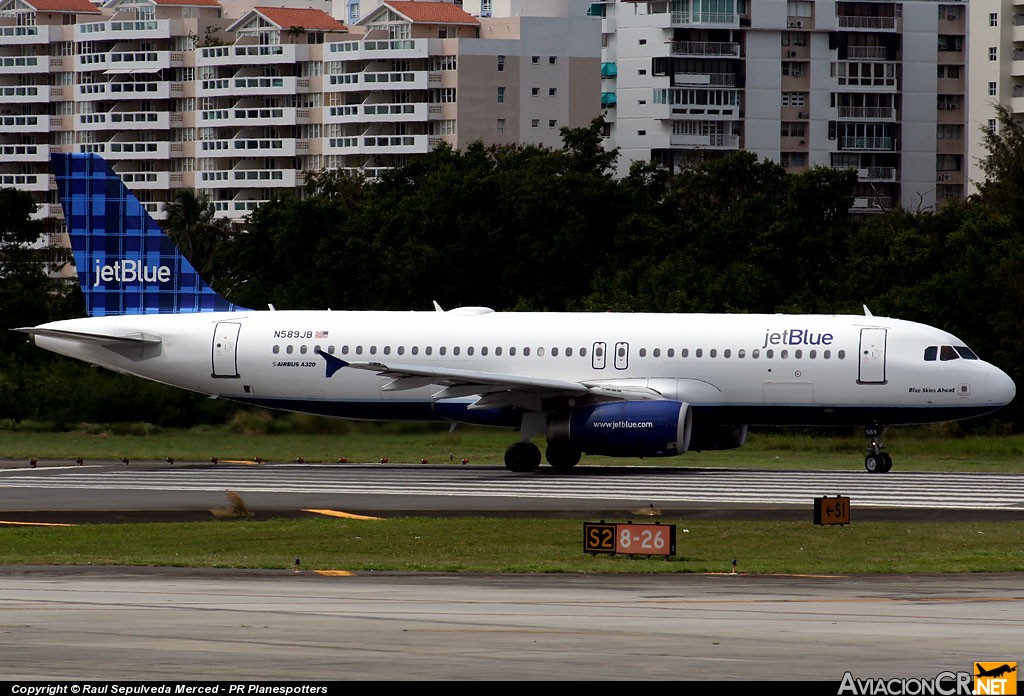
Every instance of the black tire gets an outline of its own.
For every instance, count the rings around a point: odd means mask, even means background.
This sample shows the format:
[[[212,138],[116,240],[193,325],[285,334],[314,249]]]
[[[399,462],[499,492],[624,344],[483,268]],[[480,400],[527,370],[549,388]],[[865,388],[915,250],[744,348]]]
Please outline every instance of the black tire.
[[[517,442],[509,446],[506,450],[504,457],[505,466],[511,471],[518,473],[523,473],[535,471],[539,468],[541,461],[541,454],[539,448],[531,442]]]
[[[581,451],[567,442],[551,442],[546,449],[545,456],[549,464],[557,471],[568,471],[577,465],[581,458]]]
[[[865,459],[865,468],[870,473],[880,473],[881,461],[880,455],[870,454]]]
[[[893,464],[892,457],[887,453],[881,453],[878,455],[881,461],[880,460],[879,473],[885,473],[889,472],[892,468]]]

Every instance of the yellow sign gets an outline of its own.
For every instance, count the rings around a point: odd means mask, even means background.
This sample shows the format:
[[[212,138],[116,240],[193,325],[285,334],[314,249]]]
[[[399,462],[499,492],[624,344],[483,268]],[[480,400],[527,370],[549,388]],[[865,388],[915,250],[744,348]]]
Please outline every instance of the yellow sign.
[[[974,680],[973,693],[979,696],[997,695],[1004,696],[1017,694],[1017,662],[974,662]]]
[[[840,496],[830,497],[826,496],[814,499],[814,525],[843,525],[850,524],[850,497]]]

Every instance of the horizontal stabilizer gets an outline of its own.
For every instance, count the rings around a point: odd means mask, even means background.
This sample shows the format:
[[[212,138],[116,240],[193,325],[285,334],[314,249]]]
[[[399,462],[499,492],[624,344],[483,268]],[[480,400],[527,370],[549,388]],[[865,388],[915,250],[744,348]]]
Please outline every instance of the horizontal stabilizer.
[[[65,330],[50,329],[35,327],[24,327],[12,329],[33,336],[44,336],[52,338],[63,339],[109,346],[120,345],[129,345],[146,346],[159,345],[162,341],[160,337],[138,332],[120,335],[103,334]]]

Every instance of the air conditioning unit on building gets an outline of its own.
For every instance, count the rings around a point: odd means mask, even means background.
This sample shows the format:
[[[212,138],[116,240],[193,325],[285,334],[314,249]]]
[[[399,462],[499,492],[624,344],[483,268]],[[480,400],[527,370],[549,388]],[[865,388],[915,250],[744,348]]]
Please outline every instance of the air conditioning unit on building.
[[[796,58],[797,56],[797,51],[793,50],[788,51],[788,56],[791,58]]]
[[[808,119],[809,117],[809,112],[799,112],[798,117],[798,118],[803,119]]]
[[[951,177],[951,176],[947,174],[943,174],[938,177],[938,181],[942,182],[946,182],[950,181]]]
[[[793,21],[789,21],[787,26],[789,27],[787,28],[796,28],[797,26],[797,22]]]

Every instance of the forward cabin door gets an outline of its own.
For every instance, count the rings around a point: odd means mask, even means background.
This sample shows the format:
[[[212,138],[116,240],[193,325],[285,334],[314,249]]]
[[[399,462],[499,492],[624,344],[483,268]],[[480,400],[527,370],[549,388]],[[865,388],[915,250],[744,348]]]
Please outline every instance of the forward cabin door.
[[[884,384],[886,380],[886,351],[887,329],[881,328],[862,328],[860,340],[858,384]]]
[[[237,341],[241,324],[234,322],[218,322],[215,326],[212,345],[212,378],[238,378],[237,363]]]

